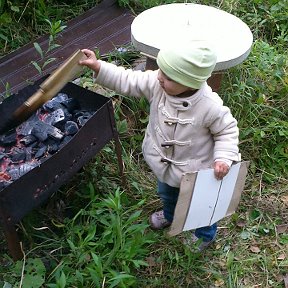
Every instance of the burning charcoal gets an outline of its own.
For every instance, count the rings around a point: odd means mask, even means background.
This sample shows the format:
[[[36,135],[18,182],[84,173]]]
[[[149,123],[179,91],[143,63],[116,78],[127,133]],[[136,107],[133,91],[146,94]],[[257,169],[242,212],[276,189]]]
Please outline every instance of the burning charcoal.
[[[41,141],[45,141],[48,137],[48,132],[46,127],[46,130],[43,126],[46,124],[40,121],[38,121],[38,122],[34,124],[32,129],[31,132],[33,136],[34,136]]]
[[[4,172],[0,172],[0,181],[10,181],[11,180],[11,176],[5,171]]]
[[[52,99],[54,101],[58,101],[56,102],[62,103],[67,100],[69,99],[68,95],[64,93],[58,93],[57,96]]]
[[[74,110],[81,108],[80,107],[80,105],[78,101],[74,98],[68,98],[68,99],[62,102],[62,103],[67,109],[71,114]]]
[[[20,140],[20,143],[26,146],[30,146],[28,145],[32,144],[37,141],[37,138],[34,136],[30,134],[31,135],[28,135],[24,137]]]
[[[61,110],[62,110],[64,114],[64,118],[63,121],[57,122],[59,123],[55,123],[54,126],[61,130],[65,130],[64,129],[65,122],[70,121],[72,118],[72,114],[70,114],[68,110],[63,106],[62,106]]]
[[[73,135],[77,133],[79,129],[77,123],[76,123],[73,121],[67,121],[65,124],[65,128],[64,128],[66,136],[67,135]]]
[[[38,144],[38,142],[37,141],[32,143],[28,146],[31,148],[35,148]]]
[[[38,162],[35,162],[31,163],[24,163],[20,165],[9,170],[8,172],[11,177],[12,180],[16,180],[31,170],[37,166],[38,166]]]
[[[54,100],[53,99],[49,101],[42,106],[42,109],[44,109],[44,111],[48,111],[49,112],[54,111],[58,109],[61,109],[62,107],[61,103],[57,102],[50,102],[50,101]]]
[[[82,110],[78,110],[74,112],[74,117],[77,118],[78,118],[84,115],[87,111]]]
[[[36,159],[40,158],[41,157],[46,153],[47,147],[48,146],[42,146],[44,147],[39,148],[34,156]]]
[[[55,139],[59,139],[59,140],[63,138],[64,134],[57,128],[47,124],[41,121],[39,121],[35,123],[32,129],[31,134],[38,138],[39,140],[43,142],[44,141],[50,136]]]
[[[56,97],[53,98],[47,102],[43,105],[43,109],[45,109],[47,111],[53,111],[59,108],[61,108],[61,103],[62,103],[68,99],[68,98],[67,94],[63,93],[58,93]]]
[[[17,135],[15,130],[11,131],[13,132],[9,132],[9,134],[3,135],[0,136],[0,145],[5,147],[14,145],[15,143],[16,145],[17,139]]]
[[[8,156],[4,153],[0,152],[0,161],[4,158]]]
[[[84,112],[83,115],[79,116],[77,119],[77,121],[80,127],[84,126],[87,121],[92,117],[93,113],[89,112]]]
[[[48,153],[53,154],[59,150],[59,145],[55,142],[53,143],[52,143],[48,145],[48,150],[47,148],[48,152]]]
[[[59,150],[60,149],[68,143],[73,137],[70,135],[68,135],[65,137],[64,138],[59,146]]]
[[[40,120],[36,114],[33,114],[28,120],[24,122],[19,126],[18,125],[17,131],[19,135],[26,136],[31,134],[32,126],[33,128],[33,123],[34,123]]]
[[[18,163],[22,161],[25,161],[26,157],[26,152],[22,149],[18,148],[14,148],[16,149],[13,149],[13,153],[11,157],[10,158],[13,163]]]
[[[49,114],[48,115],[44,120],[45,123],[50,125],[54,125],[58,123],[63,121],[65,119],[65,115],[63,109],[59,109],[61,108],[58,109],[54,111]]]
[[[55,139],[60,140],[64,137],[64,133],[62,131],[55,127],[52,127],[54,128],[49,131],[49,136],[50,136]]]
[[[26,160],[26,162],[30,162],[32,159],[32,147],[27,147],[25,150],[26,156],[25,162]]]

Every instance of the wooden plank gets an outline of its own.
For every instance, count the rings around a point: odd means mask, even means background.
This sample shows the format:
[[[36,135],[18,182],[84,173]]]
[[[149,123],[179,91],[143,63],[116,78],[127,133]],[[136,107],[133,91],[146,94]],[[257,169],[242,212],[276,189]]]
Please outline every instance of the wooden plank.
[[[58,36],[57,41],[61,46],[47,54],[46,60],[53,57],[57,59],[46,66],[41,76],[31,63],[31,61],[41,62],[40,56],[35,49],[32,42],[5,56],[0,59],[0,99],[4,97],[6,93],[15,93],[24,87],[28,85],[28,82],[33,82],[39,79],[44,75],[51,73],[54,70],[77,49],[82,48],[99,49],[100,54],[105,54],[122,45],[130,44],[131,36],[130,27],[134,17],[129,10],[121,8],[117,5],[117,1],[113,0],[103,0],[100,4],[81,15],[67,22],[67,28]],[[47,49],[49,35],[45,35],[36,40],[44,51]],[[6,91],[6,83],[9,83],[10,90]]]

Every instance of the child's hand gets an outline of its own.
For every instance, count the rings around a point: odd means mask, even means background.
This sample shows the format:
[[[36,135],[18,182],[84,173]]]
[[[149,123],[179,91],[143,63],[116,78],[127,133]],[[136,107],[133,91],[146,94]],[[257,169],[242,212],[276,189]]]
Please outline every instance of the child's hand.
[[[214,163],[214,174],[217,180],[222,180],[224,176],[226,176],[229,171],[230,168],[229,167],[227,164],[227,163],[221,161],[217,161],[215,162]]]
[[[79,64],[82,65],[86,66],[93,70],[97,73],[99,72],[101,64],[100,63],[97,59],[95,53],[92,51],[88,49],[82,49],[81,51],[85,54],[87,58],[79,61]]]

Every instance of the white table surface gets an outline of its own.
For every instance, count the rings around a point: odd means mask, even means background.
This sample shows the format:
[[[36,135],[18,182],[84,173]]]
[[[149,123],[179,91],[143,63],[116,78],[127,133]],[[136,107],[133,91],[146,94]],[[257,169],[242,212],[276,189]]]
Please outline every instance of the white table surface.
[[[177,3],[164,5],[154,7],[143,12],[134,19],[131,26],[131,34],[132,42],[136,49],[152,58],[156,58],[160,48],[170,45],[174,45],[183,41],[202,40],[208,41],[212,43],[217,54],[217,63],[214,71],[224,70],[237,65],[244,61],[248,57],[253,41],[253,36],[250,29],[242,20],[235,16],[222,10],[210,6],[188,3]]]

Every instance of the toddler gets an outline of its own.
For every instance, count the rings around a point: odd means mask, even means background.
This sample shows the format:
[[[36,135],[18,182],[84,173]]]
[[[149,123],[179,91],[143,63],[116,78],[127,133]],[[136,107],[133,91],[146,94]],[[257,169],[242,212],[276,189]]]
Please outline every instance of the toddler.
[[[237,122],[219,96],[213,91],[206,81],[211,75],[216,63],[216,55],[206,42],[198,41],[190,43],[186,43],[177,47],[170,47],[160,50],[157,57],[158,71],[132,71],[97,59],[93,51],[86,49],[82,50],[88,58],[78,63],[90,67],[94,72],[95,82],[121,94],[138,98],[143,96],[148,99],[150,106],[149,122],[146,131],[142,147],[144,158],[158,179],[158,192],[163,204],[163,210],[153,213],[150,217],[150,224],[153,229],[162,229],[169,226],[172,222],[175,208],[179,193],[179,187],[183,173],[214,167],[215,177],[220,180],[227,174],[233,161],[239,161],[238,150],[238,133]],[[192,236],[192,242],[201,242],[197,249],[202,250],[215,240],[217,229],[217,224],[196,229]]]

